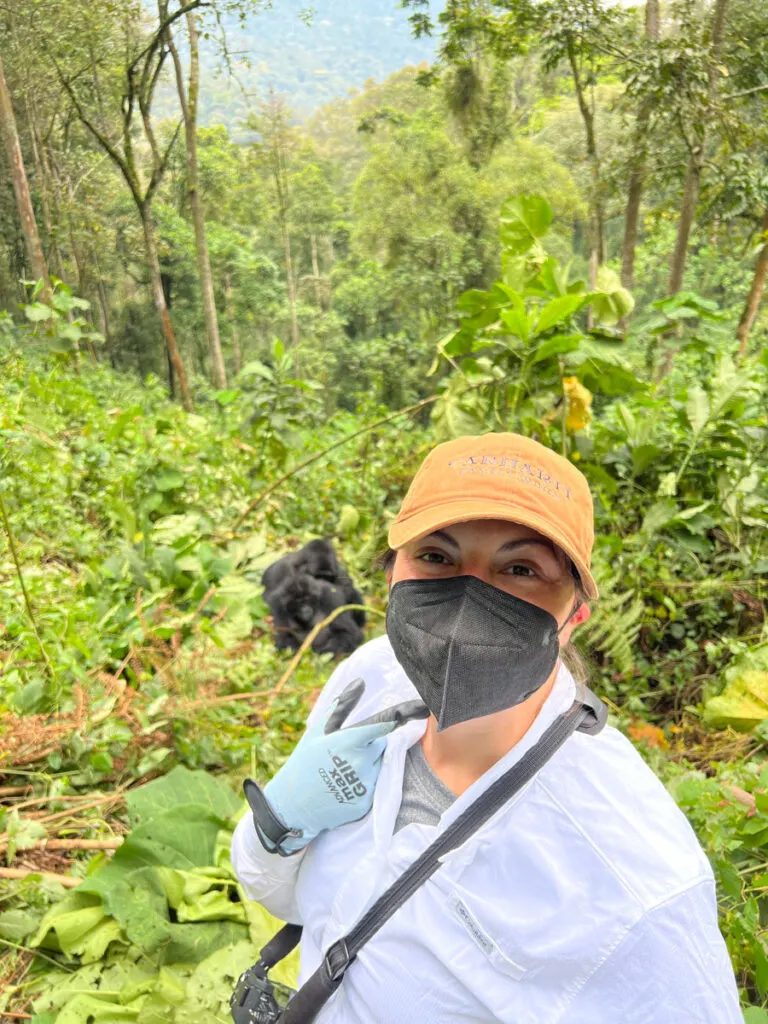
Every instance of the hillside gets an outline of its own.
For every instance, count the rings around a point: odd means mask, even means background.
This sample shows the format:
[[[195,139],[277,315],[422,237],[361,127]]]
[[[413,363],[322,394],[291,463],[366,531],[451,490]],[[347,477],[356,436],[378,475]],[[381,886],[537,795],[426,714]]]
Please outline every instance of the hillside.
[[[434,50],[433,40],[412,37],[406,11],[399,9],[396,0],[314,0],[311,17],[305,20],[302,15],[308,8],[304,0],[286,0],[241,24],[233,15],[223,19],[234,70],[234,79],[222,73],[222,62],[213,39],[209,39],[203,51],[203,86],[201,90],[201,123],[222,124],[233,130],[246,115],[248,104],[271,89],[286,96],[295,113],[302,118],[327,102],[345,96],[371,78],[381,81],[398,68],[431,60]]]

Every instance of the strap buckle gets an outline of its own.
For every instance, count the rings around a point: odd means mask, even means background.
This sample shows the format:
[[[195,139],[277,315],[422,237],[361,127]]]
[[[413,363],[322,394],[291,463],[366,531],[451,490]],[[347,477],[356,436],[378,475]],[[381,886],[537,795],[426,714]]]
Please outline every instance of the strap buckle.
[[[336,983],[341,980],[351,961],[351,959],[345,938],[341,938],[331,945],[327,951],[324,958],[324,969],[330,982]]]
[[[596,735],[605,727],[608,716],[608,709],[604,702],[588,688],[582,684],[577,688],[577,700],[581,702],[584,715],[583,719],[577,727],[577,731],[589,735]]]

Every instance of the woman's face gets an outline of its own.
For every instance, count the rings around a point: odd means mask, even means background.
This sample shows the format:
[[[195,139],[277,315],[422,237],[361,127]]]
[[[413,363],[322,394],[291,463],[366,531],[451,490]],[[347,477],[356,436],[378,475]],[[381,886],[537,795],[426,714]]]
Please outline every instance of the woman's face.
[[[389,580],[390,584],[413,579],[446,579],[463,575],[471,575],[514,596],[545,609],[562,625],[580,598],[566,555],[549,540],[530,528],[502,520],[489,519],[456,523],[407,544],[397,551]],[[575,627],[589,618],[589,606],[582,604],[568,622],[560,635],[560,645],[565,645]]]

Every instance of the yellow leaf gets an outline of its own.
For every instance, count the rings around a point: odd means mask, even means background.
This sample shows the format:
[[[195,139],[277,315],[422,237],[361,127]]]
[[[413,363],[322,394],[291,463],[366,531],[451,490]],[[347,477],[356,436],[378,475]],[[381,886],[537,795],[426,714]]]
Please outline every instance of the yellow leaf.
[[[567,429],[573,431],[583,430],[589,423],[591,419],[591,407],[593,399],[592,393],[575,377],[565,377],[562,381],[563,389],[567,403],[567,409],[565,423]]]

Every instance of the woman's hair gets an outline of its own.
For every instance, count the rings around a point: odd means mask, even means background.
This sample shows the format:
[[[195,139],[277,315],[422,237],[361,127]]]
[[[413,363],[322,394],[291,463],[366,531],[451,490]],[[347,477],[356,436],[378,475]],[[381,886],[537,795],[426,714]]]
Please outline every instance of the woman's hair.
[[[561,650],[561,659],[577,683],[588,683],[590,673],[586,660],[572,642],[568,642]],[[577,568],[571,559],[566,556],[570,573],[574,580],[576,592],[580,603],[585,603],[588,599],[584,586]],[[388,547],[376,560],[376,566],[386,574],[393,569],[397,551]]]

